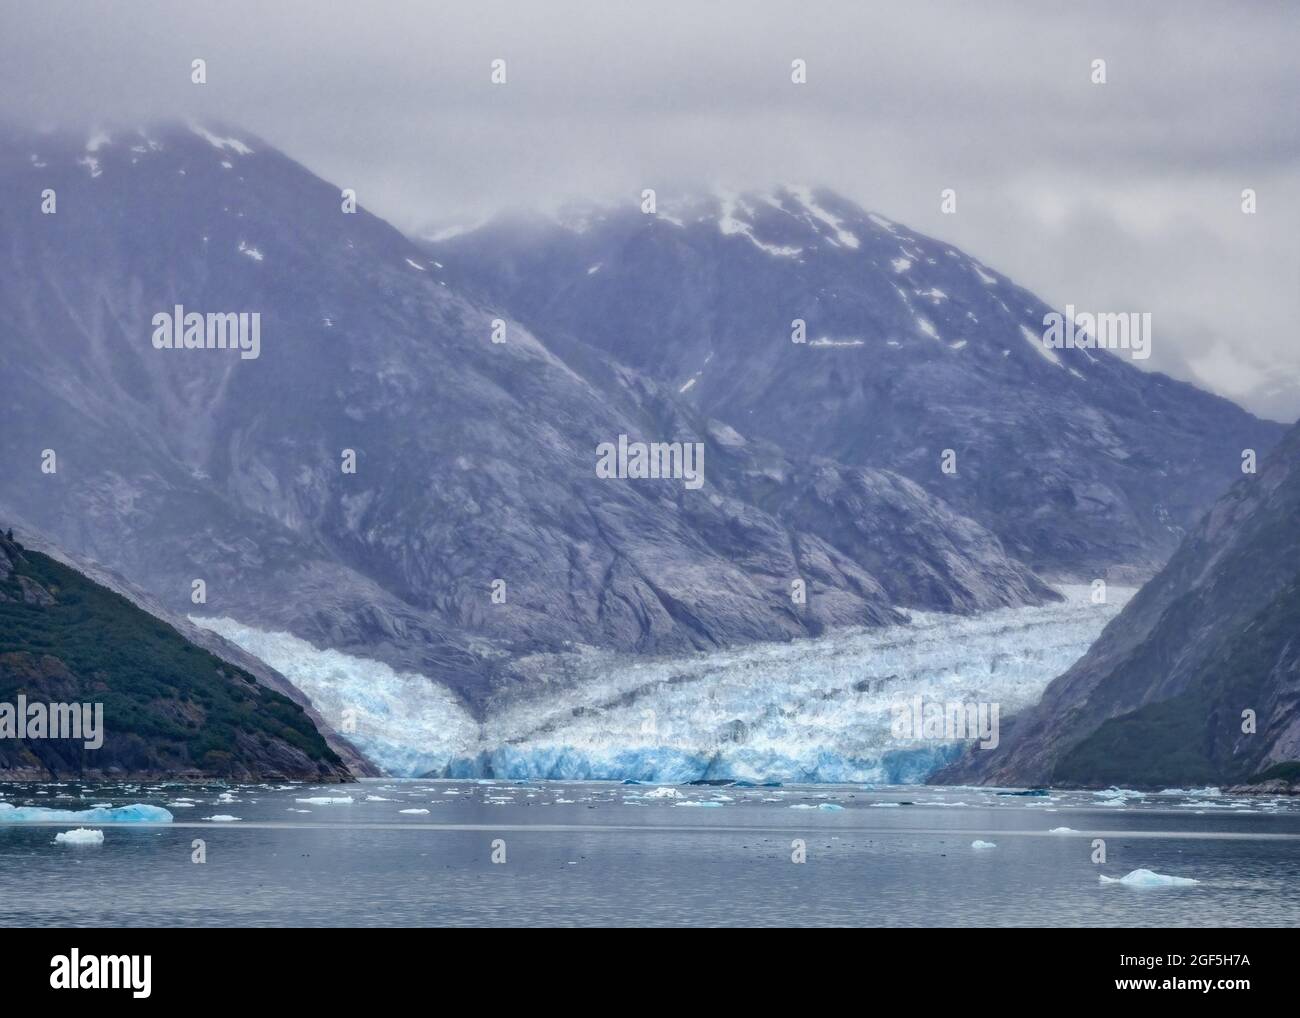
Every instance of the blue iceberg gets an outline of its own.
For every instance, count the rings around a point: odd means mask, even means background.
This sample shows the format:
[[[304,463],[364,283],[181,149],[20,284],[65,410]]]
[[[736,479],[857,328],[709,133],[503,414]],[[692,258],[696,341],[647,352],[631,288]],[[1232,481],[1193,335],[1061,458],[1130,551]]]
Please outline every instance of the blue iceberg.
[[[168,823],[173,821],[173,814],[165,808],[143,804],[134,804],[112,808],[100,807],[82,810],[66,810],[41,807],[15,807],[7,803],[0,803],[0,823],[48,822],[131,823],[149,824]]]

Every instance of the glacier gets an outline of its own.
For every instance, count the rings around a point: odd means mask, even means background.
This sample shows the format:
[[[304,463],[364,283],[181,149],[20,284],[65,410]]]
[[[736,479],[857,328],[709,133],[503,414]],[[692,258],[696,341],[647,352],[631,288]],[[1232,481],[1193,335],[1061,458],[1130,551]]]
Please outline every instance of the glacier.
[[[231,618],[190,616],[192,621],[225,637],[285,675],[326,719],[387,774],[400,777],[621,780],[678,784],[696,780],[900,784],[920,783],[964,749],[964,741],[898,740],[891,730],[891,706],[917,694],[934,701],[999,703],[1003,718],[1036,701],[1048,682],[1075,662],[1132,595],[1131,588],[1109,587],[1107,604],[1092,603],[1089,586],[1065,585],[1063,602],[1025,608],[1005,608],[966,617],[913,611],[905,625],[843,629],[818,638],[674,656],[640,657],[589,648],[517,662],[537,682],[477,719],[451,691],[422,675],[398,672],[383,663],[314,646],[292,634],[262,630]]]

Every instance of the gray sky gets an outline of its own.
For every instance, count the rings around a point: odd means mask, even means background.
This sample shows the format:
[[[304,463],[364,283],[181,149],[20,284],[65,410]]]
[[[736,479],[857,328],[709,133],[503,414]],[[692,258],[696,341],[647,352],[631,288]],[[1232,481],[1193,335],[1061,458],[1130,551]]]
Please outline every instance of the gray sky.
[[[889,217],[957,244],[1059,306],[1154,312],[1152,367],[1195,381],[1278,420],[1300,417],[1300,121],[1300,4],[1157,2],[750,2],[429,2],[377,0],[361,6],[314,0],[205,0],[198,2],[0,0],[0,115],[35,123],[133,122],[173,115],[212,117],[245,126],[339,185],[357,187],[362,203],[408,231],[475,219],[503,206],[553,204],[566,198],[636,196],[643,187],[762,186],[788,181],[828,186]],[[1258,191],[1258,214],[1242,215],[1239,195],[1246,186]],[[957,189],[958,214],[940,214],[939,191]],[[507,59],[508,84],[490,84],[489,62]],[[190,84],[190,61],[207,60],[208,84]],[[790,84],[790,61],[807,60],[808,84]],[[1088,80],[1093,58],[1107,60],[1107,85]]]

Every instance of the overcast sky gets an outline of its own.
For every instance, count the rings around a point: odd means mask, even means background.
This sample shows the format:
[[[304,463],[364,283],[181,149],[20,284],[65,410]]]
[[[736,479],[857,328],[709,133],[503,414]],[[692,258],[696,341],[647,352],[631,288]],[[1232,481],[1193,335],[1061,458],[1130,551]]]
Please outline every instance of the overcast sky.
[[[1198,382],[1279,420],[1300,417],[1300,118],[1300,4],[1157,2],[897,2],[790,0],[781,3],[494,0],[345,4],[314,0],[206,0],[199,2],[0,0],[0,116],[35,123],[131,122],[176,115],[218,118],[254,131],[338,185],[357,187],[362,203],[408,231],[472,220],[505,206],[552,204],[569,197],[637,196],[643,187],[765,186],[786,181],[828,186],[893,219],[957,244],[1059,306],[1154,313],[1152,367]],[[208,84],[190,84],[190,64],[197,56],[207,61]],[[939,191],[957,190],[958,214],[940,214]],[[491,85],[488,65],[506,59],[507,85]],[[1106,59],[1108,84],[1091,84],[1091,60]],[[1258,191],[1258,214],[1241,214],[1241,191]],[[807,61],[807,85],[789,81],[794,58]]]

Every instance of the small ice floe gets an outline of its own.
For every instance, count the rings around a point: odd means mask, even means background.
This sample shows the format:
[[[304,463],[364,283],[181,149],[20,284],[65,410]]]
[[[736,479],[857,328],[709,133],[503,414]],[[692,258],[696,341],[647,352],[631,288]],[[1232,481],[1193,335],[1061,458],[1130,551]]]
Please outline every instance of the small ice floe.
[[[679,807],[721,808],[724,804],[720,802],[711,800],[706,801],[688,800],[674,802],[674,806]]]
[[[817,806],[817,809],[821,811],[834,812],[843,811],[844,807],[841,805],[833,803],[822,803]]]
[[[883,808],[900,807],[902,803],[894,802],[881,802],[869,804],[873,808]]]
[[[1111,878],[1104,875],[1099,876],[1099,882],[1103,884],[1119,884],[1130,887],[1147,888],[1186,886],[1195,885],[1199,883],[1197,879],[1158,874],[1148,869],[1140,868],[1132,871],[1121,878]]]
[[[675,788],[668,786],[660,786],[651,791],[644,794],[644,798],[659,799],[679,799],[683,798],[682,793]]]
[[[993,843],[977,839],[971,842],[971,849],[982,850],[993,849],[997,847],[996,843]]]
[[[364,801],[375,802],[388,802],[393,800],[385,797],[372,795],[367,795]]]
[[[196,803],[187,801],[178,801],[169,801],[166,805],[170,808],[191,808],[195,807]]]
[[[303,814],[307,814],[311,813],[311,810],[305,809],[288,808],[286,811],[296,813]]]
[[[574,804],[575,800],[563,798],[557,798],[554,800],[555,804]],[[507,800],[499,800],[502,801],[509,801]]]
[[[798,804],[791,804],[788,808],[802,810],[810,810],[818,808],[812,804],[800,803]]]
[[[1061,834],[1078,833],[1077,831],[1071,828],[1062,826],[1064,827],[1057,827],[1049,830],[1048,833]]]
[[[216,814],[202,819],[214,822],[226,823],[239,821],[242,818],[227,814]]]
[[[418,815],[428,814],[430,811],[426,808],[409,808],[398,811],[403,814]]]
[[[97,809],[109,809],[113,808],[111,803],[95,803],[88,808]]]
[[[78,828],[70,831],[58,833],[55,838],[56,843],[75,845],[103,845],[104,837],[102,830]]]
[[[317,796],[319,797],[296,798],[295,801],[301,804],[320,805],[335,804],[352,804],[355,800],[350,796],[333,797],[327,796]]]

